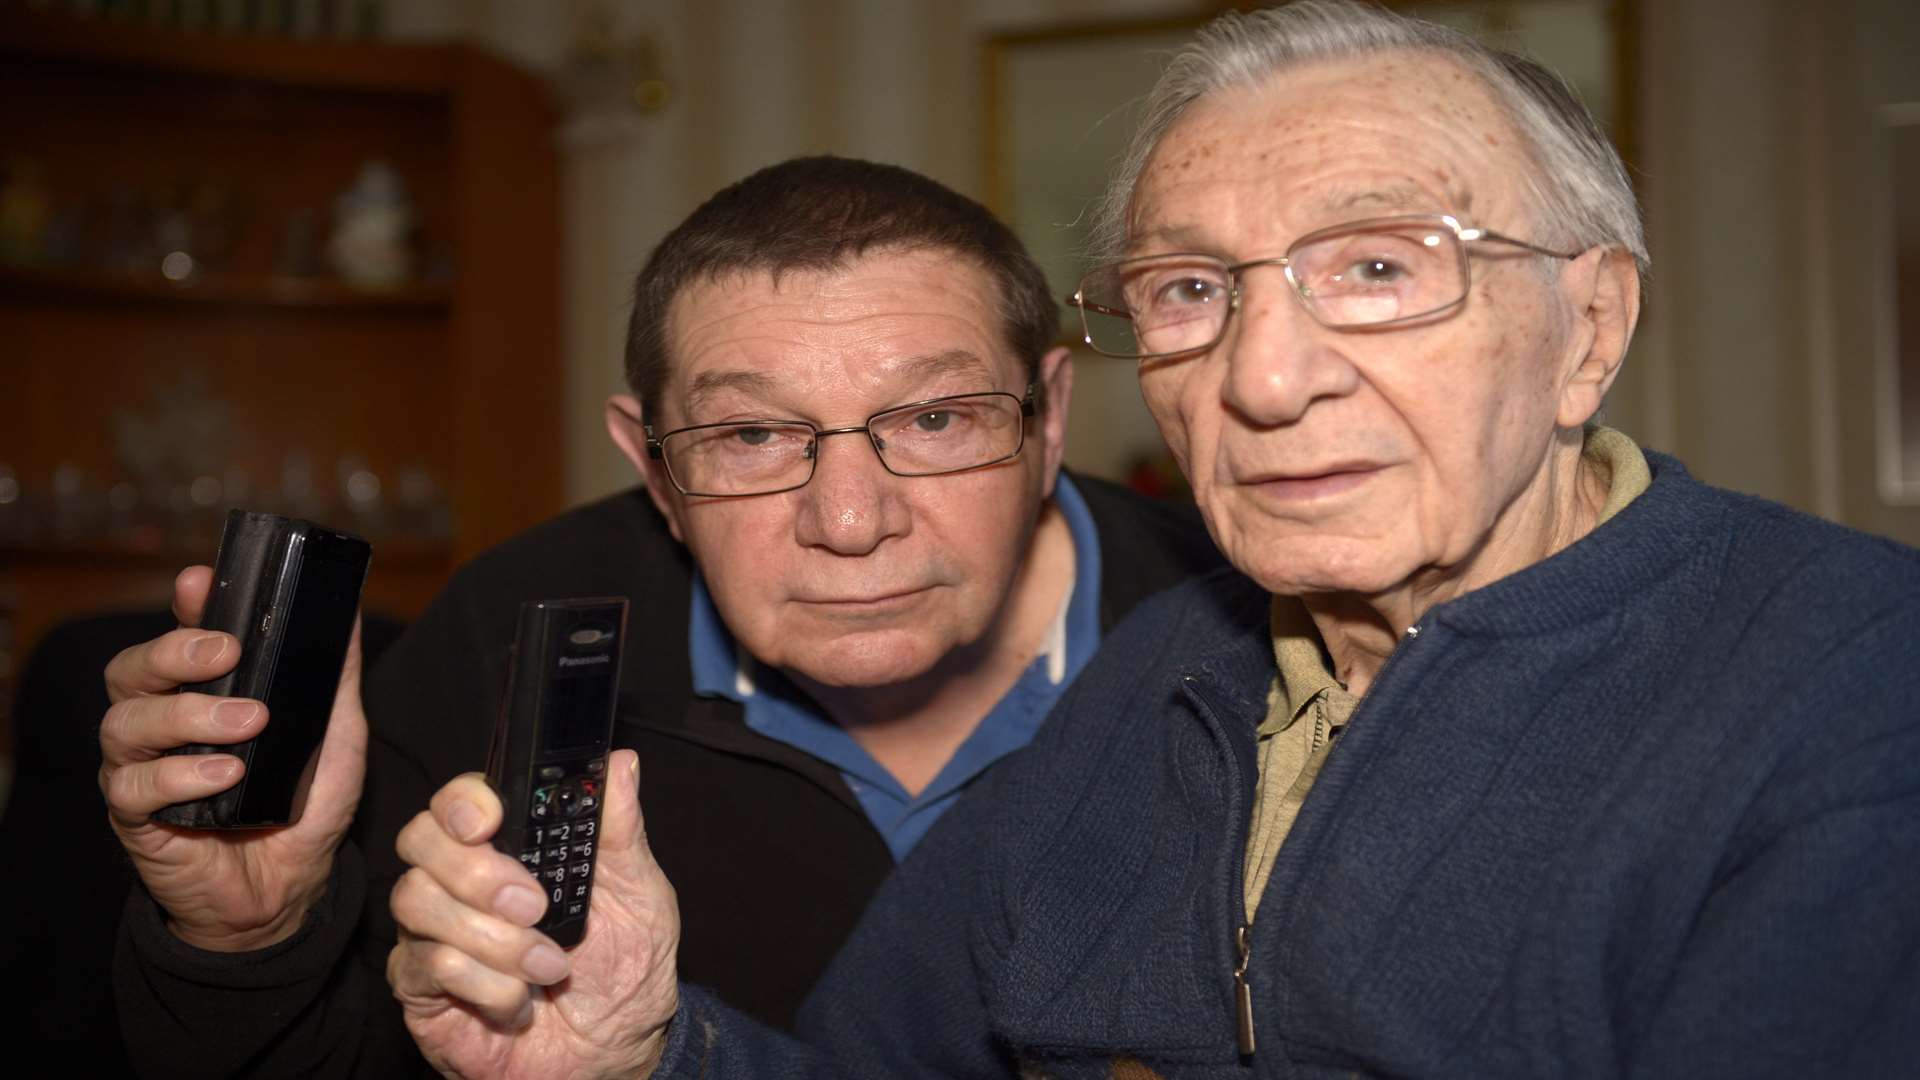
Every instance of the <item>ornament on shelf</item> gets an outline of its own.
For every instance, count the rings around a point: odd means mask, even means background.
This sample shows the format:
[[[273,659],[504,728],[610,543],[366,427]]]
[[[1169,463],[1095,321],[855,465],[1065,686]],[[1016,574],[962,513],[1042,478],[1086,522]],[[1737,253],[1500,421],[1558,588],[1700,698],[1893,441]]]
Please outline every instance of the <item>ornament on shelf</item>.
[[[351,284],[373,288],[389,287],[405,282],[413,276],[413,256],[411,241],[414,219],[412,207],[399,173],[384,161],[371,160],[363,164],[353,185],[335,199],[334,228],[328,243],[328,259],[336,273]]]

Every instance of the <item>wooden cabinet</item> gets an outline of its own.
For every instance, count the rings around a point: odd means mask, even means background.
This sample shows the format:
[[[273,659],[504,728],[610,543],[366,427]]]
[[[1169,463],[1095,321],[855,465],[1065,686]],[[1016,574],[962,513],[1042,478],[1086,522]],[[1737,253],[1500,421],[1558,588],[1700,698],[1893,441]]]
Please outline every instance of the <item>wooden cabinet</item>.
[[[330,525],[369,531],[376,547],[367,605],[404,618],[415,614],[460,560],[558,510],[563,502],[558,187],[552,111],[541,83],[504,62],[469,47],[302,41],[138,29],[0,5],[0,240],[9,214],[51,216],[58,243],[0,248],[0,514],[0,601],[19,657],[52,622],[83,611],[163,604],[175,569],[210,557],[223,504],[285,505],[302,467],[312,482],[304,497]],[[414,275],[388,287],[358,287],[328,272],[288,272],[304,219],[311,244],[324,244],[335,199],[372,159],[387,162],[403,180],[414,212]],[[204,256],[180,282],[163,275],[159,255],[117,235],[168,209],[196,215]]]

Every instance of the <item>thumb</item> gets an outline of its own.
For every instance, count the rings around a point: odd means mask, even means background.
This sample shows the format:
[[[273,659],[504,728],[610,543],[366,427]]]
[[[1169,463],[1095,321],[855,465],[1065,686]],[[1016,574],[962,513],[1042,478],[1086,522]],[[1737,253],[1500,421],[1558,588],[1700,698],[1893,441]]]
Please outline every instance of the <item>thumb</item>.
[[[604,879],[610,872],[631,880],[641,880],[661,874],[646,841],[644,821],[638,799],[639,761],[636,751],[623,749],[614,751],[609,757],[600,832],[600,850],[596,876]]]
[[[357,805],[363,780],[369,732],[361,695],[362,650],[361,621],[356,614],[321,749],[318,767],[328,778],[328,785],[343,794],[344,813],[350,817]]]
[[[364,757],[367,738],[365,717],[361,694],[363,663],[362,618],[356,613],[336,690],[335,702],[331,715],[344,715],[350,746],[360,757]]]
[[[358,694],[363,666],[363,619],[361,613],[356,612],[349,638],[348,646],[344,655],[338,689],[343,691],[349,688]]]
[[[677,954],[681,928],[676,893],[648,847],[638,795],[639,759],[633,750],[619,750],[609,755],[589,918],[584,939],[573,953],[570,979],[547,990],[548,997],[575,1031],[600,1033],[591,1039],[622,1062],[611,1071],[596,1068],[594,1075],[651,1075],[664,1045],[664,1031],[678,1010]]]

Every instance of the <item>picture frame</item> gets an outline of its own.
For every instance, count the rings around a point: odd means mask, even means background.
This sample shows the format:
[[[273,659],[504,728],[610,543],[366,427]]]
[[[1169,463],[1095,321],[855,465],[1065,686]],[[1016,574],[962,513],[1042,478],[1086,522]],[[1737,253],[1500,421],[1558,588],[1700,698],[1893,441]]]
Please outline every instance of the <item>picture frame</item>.
[[[1877,241],[1875,369],[1877,407],[1877,486],[1881,501],[1894,506],[1920,506],[1920,102],[1880,105],[1875,114],[1874,147],[1876,190],[1873,233]]]

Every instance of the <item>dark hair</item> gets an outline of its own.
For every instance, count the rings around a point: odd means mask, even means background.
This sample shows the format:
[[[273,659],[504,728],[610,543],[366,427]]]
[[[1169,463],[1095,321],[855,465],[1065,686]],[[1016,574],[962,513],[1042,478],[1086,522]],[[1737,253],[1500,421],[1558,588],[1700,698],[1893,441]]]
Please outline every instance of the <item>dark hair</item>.
[[[1059,333],[1059,310],[1042,272],[1013,232],[981,205],[924,176],[897,166],[829,156],[796,158],[760,170],[714,195],[660,242],[637,277],[626,345],[625,378],[649,416],[656,414],[670,368],[665,320],[673,298],[690,285],[735,273],[771,272],[776,282],[785,271],[832,271],[871,251],[890,249],[937,249],[969,258],[989,273],[999,288],[1006,342],[1036,379],[1039,361]]]

